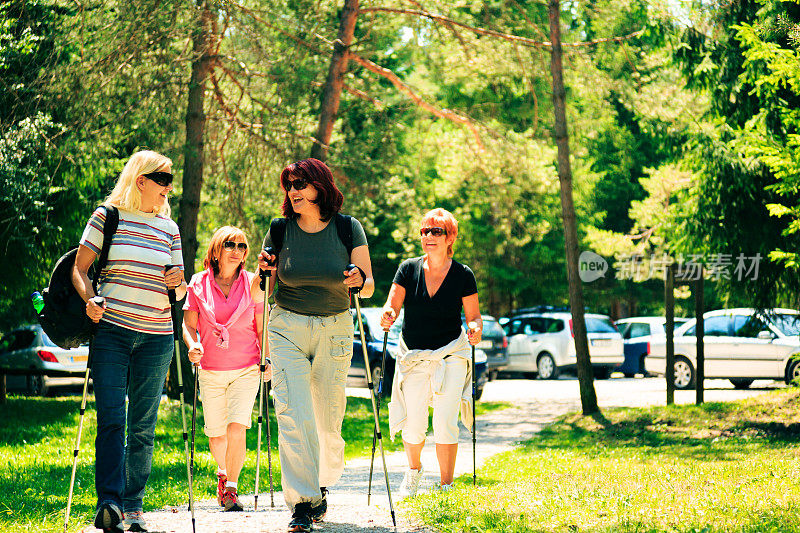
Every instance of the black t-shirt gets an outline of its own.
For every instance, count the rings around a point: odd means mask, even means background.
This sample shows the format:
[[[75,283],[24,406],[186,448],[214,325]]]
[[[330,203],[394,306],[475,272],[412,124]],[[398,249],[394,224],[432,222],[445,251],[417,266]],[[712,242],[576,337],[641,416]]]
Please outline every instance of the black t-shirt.
[[[461,315],[462,311],[462,298],[477,293],[477,287],[474,275],[470,268],[453,260],[449,269],[441,285],[432,298],[428,295],[423,267],[424,257],[419,257],[406,260],[399,267],[395,275],[393,282],[403,287],[406,291],[404,303],[405,311],[402,331],[403,339],[409,349],[438,349],[459,337],[462,329]]]

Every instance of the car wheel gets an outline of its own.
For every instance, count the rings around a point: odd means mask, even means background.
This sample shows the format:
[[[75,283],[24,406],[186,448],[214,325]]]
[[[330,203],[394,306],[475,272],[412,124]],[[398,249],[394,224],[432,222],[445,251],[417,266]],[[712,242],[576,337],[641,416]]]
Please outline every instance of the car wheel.
[[[484,387],[479,387],[481,388],[477,388],[475,397],[476,401],[480,400],[484,389]]]
[[[754,381],[753,379],[730,379],[729,381],[733,384],[734,388],[739,389],[746,389],[750,387]]]
[[[611,372],[611,368],[603,367],[593,369],[594,378],[600,380],[605,380],[610,378]]]
[[[552,379],[557,379],[559,372],[554,360],[551,354],[545,352],[540,354],[537,361],[538,378],[547,380]]]
[[[379,363],[374,363],[376,364],[371,365],[371,369],[370,369],[372,381],[374,385],[376,392],[379,383],[381,382],[382,373],[381,371],[381,367]]]
[[[46,396],[49,390],[46,381],[45,376],[38,374],[33,374],[27,376],[27,391],[28,395],[35,396]]]
[[[786,383],[789,385],[800,383],[800,359],[792,359],[789,364],[786,375]]]
[[[684,390],[694,388],[695,380],[695,371],[690,361],[683,357],[677,357],[674,363],[674,385],[677,390]]]

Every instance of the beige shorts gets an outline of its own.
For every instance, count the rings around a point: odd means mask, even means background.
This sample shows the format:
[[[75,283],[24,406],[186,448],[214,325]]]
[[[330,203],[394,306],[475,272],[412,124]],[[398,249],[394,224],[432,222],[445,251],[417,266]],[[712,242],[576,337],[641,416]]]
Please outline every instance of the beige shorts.
[[[226,435],[228,425],[232,423],[238,423],[250,428],[252,419],[254,402],[258,393],[260,374],[258,364],[240,369],[225,371],[204,370],[200,369],[199,379],[200,397],[202,402],[204,414],[204,433],[211,438]]]

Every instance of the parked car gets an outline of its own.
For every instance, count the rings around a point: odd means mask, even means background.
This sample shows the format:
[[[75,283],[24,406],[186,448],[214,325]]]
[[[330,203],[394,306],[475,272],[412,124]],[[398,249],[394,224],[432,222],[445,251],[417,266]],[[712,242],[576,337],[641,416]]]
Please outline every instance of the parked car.
[[[790,383],[800,377],[800,316],[796,310],[776,309],[767,315],[751,308],[739,308],[711,311],[704,314],[704,374],[706,378],[729,379],[736,388],[748,388],[755,379],[780,379]],[[695,387],[696,375],[696,319],[691,319],[674,332],[675,372],[674,384],[676,389],[690,389]],[[664,375],[666,364],[666,336],[651,340],[651,354],[644,360],[647,371]]]
[[[383,342],[383,331],[380,325],[380,316],[383,308],[375,307],[361,308],[364,331],[373,382],[376,388],[379,381]],[[386,375],[384,379],[382,394],[386,397],[390,396],[396,361],[399,351],[398,345],[404,316],[402,308],[400,314],[390,329],[387,342],[387,355],[385,365]],[[361,340],[354,308],[353,310],[354,334],[353,356],[348,376],[348,383],[352,386],[366,387],[366,375]],[[477,381],[476,398],[480,399],[484,386],[487,381],[487,354],[481,349],[476,349],[476,369]]]
[[[49,339],[40,326],[37,324],[20,327],[5,334],[0,339],[0,371],[7,374],[6,384],[9,391],[23,391],[32,395],[46,395],[55,387],[82,384],[86,369],[89,351],[88,344],[69,350],[58,347]]]
[[[537,376],[541,379],[556,379],[562,372],[575,370],[577,362],[571,314],[567,311],[534,311],[521,312],[511,317],[504,327],[509,340],[508,355],[510,360],[505,370],[525,373],[530,377]],[[596,314],[586,314],[585,318],[589,348],[589,353],[595,376],[599,379],[607,379],[615,368],[624,362],[622,337],[608,316]]]
[[[620,319],[615,324],[622,335],[624,344],[624,353],[625,361],[618,369],[627,377],[632,377],[636,374],[642,374],[647,376],[644,359],[650,352],[650,343],[652,336],[665,336],[665,317],[651,317],[635,317]],[[674,324],[676,329],[689,319],[675,317]]]
[[[487,380],[490,381],[496,379],[499,372],[505,370],[508,363],[508,339],[503,329],[495,318],[489,315],[482,315],[483,326],[482,341],[476,346],[487,354]],[[462,321],[465,328],[467,327],[465,318],[462,315]]]

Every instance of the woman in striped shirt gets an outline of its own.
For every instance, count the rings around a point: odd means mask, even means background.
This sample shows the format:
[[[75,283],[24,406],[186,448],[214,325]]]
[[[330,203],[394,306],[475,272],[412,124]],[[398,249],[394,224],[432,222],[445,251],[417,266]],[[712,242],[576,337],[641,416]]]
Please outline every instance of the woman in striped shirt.
[[[73,283],[86,302],[86,315],[99,324],[92,348],[92,371],[97,411],[97,435],[95,443],[95,482],[98,499],[94,525],[100,529],[114,528],[124,519],[126,530],[146,531],[142,515],[144,489],[150,473],[157,412],[166,376],[173,353],[173,328],[167,290],[175,288],[178,299],[186,293],[179,229],[170,218],[168,196],[172,189],[171,159],[151,151],[140,151],[133,154],[123,169],[112,192],[103,204],[118,207],[120,223],[111,243],[107,266],[99,275],[98,293],[106,300],[102,307],[90,300],[95,294],[87,272],[102,248],[105,210],[100,208],[92,214],[82,235],[73,273]],[[126,394],[129,399],[127,418],[127,450],[124,443],[125,411]]]

